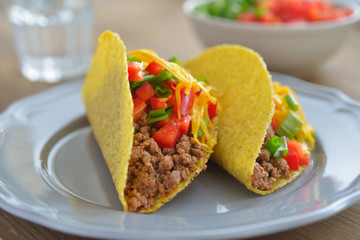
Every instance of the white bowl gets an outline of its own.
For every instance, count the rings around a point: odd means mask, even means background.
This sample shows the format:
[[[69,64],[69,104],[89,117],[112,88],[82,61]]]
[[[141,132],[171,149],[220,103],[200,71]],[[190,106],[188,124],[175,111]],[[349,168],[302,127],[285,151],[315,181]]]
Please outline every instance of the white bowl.
[[[186,0],[183,5],[183,10],[190,19],[191,19],[196,32],[206,47],[222,44],[239,44],[250,48],[256,51],[264,58],[269,70],[287,73],[299,73],[308,71],[333,54],[343,43],[353,24],[360,20],[360,3],[354,0],[326,0],[340,6],[345,6],[353,10],[353,14],[338,20],[330,21],[308,23],[292,25],[266,25],[259,23],[242,23],[232,20],[209,16],[194,12],[195,7],[208,1],[201,0]]]

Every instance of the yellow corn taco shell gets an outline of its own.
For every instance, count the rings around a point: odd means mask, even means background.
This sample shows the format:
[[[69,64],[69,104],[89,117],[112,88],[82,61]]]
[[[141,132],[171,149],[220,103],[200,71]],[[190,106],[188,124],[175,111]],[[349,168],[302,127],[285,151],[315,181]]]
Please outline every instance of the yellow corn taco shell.
[[[218,100],[222,107],[222,111],[219,115],[219,122],[218,141],[212,158],[224,169],[253,192],[263,195],[268,194],[282,187],[297,177],[303,171],[302,167],[297,171],[291,171],[289,179],[282,177],[274,184],[270,190],[260,190],[252,186],[252,178],[254,170],[254,166],[265,137],[267,129],[271,122],[274,113],[273,88],[271,77],[262,58],[255,52],[247,48],[235,45],[221,45],[206,50],[199,55],[185,62],[184,67],[195,77],[205,76],[210,84],[215,87]]]
[[[126,50],[124,45],[119,36],[110,32],[106,32],[101,35],[96,52],[92,60],[92,64],[87,74],[82,90],[84,104],[86,108],[86,113],[96,139],[108,166],[117,190],[120,200],[126,212],[127,206],[125,199],[124,192],[126,184],[127,172],[133,140],[134,127],[133,126],[133,106],[131,92],[127,81],[128,75],[126,61]]]
[[[127,53],[123,42],[117,33],[106,31],[100,36],[95,54],[92,60],[92,64],[87,74],[82,90],[84,104],[86,109],[86,113],[94,134],[110,172],[124,210],[129,212],[128,198],[125,194],[125,190],[127,181],[127,176],[134,137],[133,114],[133,102],[131,92],[129,85],[127,67]],[[217,119],[214,119],[212,127],[208,129],[213,140],[208,146],[210,150],[204,155],[190,171],[188,179],[179,183],[175,188],[172,193],[164,196],[157,195],[154,199],[154,203],[150,208],[137,211],[140,213],[149,213],[154,211],[170,200],[187,186],[192,180],[196,176],[204,169],[216,142]],[[154,52],[145,49],[142,53],[150,55]],[[173,69],[169,69],[170,72],[178,71],[177,66]],[[177,75],[184,75],[185,71]]]

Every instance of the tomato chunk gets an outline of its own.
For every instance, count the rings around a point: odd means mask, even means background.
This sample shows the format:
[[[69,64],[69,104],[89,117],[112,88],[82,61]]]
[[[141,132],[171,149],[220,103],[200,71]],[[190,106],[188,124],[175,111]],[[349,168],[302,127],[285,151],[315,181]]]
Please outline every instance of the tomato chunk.
[[[160,128],[167,124],[167,123],[172,122],[173,124],[177,124],[178,122],[178,120],[177,113],[174,111],[173,110],[169,118],[164,120],[162,120],[158,122],[157,121],[156,127]]]
[[[152,97],[150,100],[151,108],[154,110],[164,109],[167,105],[167,103],[166,103],[169,97],[163,98],[156,97]]]
[[[245,22],[252,22],[256,20],[256,18],[254,14],[250,12],[247,12],[240,14],[237,19],[238,21]]]
[[[191,119],[191,115],[189,114],[185,116],[182,116],[179,122],[179,127],[180,133],[184,134],[188,134],[189,129],[190,127]]]
[[[175,93],[171,94],[173,95],[170,95],[167,101],[167,104],[170,105],[172,105],[170,104],[174,105],[173,111],[174,112],[172,113],[177,112],[177,103]]]
[[[310,157],[304,155],[303,150],[301,144],[295,141],[289,140],[287,140],[288,149],[291,149],[296,152],[297,155],[299,160],[299,165],[303,165],[308,166],[310,161]]]
[[[309,156],[305,156],[301,159],[299,159],[299,165],[303,166],[305,166],[303,165],[308,166],[310,162],[310,157]]]
[[[193,88],[191,87],[189,94],[186,94],[186,87],[185,87],[180,90],[181,101],[180,114],[182,115],[186,115],[189,113],[193,106],[194,105],[195,95]]]
[[[139,81],[144,79],[144,72],[142,70],[142,63],[138,62],[128,62],[128,73],[129,81]]]
[[[287,140],[287,144],[288,148],[290,148],[294,150],[297,154],[299,158],[299,159],[304,157],[304,156],[301,144],[295,141],[291,140]]]
[[[153,97],[155,96],[155,91],[149,82],[145,82],[138,88],[140,89],[136,90],[135,94],[138,98],[142,98],[143,100],[147,102],[148,101]]]
[[[159,64],[155,62],[151,62],[145,69],[149,74],[150,75],[157,75],[165,68]]]
[[[134,108],[133,112],[134,118],[134,122],[137,122],[140,118],[143,113],[145,113],[146,109],[146,105],[145,101],[141,98],[135,98],[134,100],[133,98]]]
[[[274,130],[276,130],[279,125],[279,122],[273,117],[272,119],[271,126],[273,129]]]
[[[172,122],[169,122],[166,124],[157,131],[153,136],[154,140],[156,141],[160,148],[173,148],[177,142],[180,136],[180,131],[176,125]]]
[[[176,112],[173,111],[169,118],[169,119],[162,120],[157,123],[156,125],[159,129],[160,128],[169,123],[171,123],[176,127],[179,129],[180,133],[184,134],[188,134],[191,124],[191,115],[189,114],[185,116],[181,116],[181,119],[179,120]]]
[[[208,101],[208,112],[210,120],[211,120],[216,117],[217,113],[217,101],[214,105],[211,101]]]
[[[286,156],[283,158],[286,160],[290,170],[293,171],[294,171],[298,170],[299,166],[299,161],[298,157],[296,153],[292,148],[288,148],[288,152]]]
[[[174,93],[177,83],[173,80],[169,80],[163,83],[163,85],[167,88],[173,91]]]

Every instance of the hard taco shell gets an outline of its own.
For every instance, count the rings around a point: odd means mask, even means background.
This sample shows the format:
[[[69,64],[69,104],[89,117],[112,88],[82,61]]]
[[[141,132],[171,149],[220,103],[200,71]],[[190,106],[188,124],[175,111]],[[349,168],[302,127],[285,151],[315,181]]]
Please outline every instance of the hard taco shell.
[[[263,60],[260,55],[248,48],[236,45],[220,45],[206,50],[199,55],[186,61],[183,66],[195,77],[205,76],[209,82],[216,89],[215,93],[222,108],[222,112],[218,115],[219,121],[218,141],[215,147],[212,159],[219,165],[247,187],[249,190],[262,195],[268,194],[282,187],[293,180],[302,172],[303,168],[301,166],[298,171],[290,171],[291,175],[289,179],[282,177],[274,184],[271,190],[264,191],[257,189],[252,186],[252,177],[255,163],[274,112],[273,91],[273,87],[270,73],[269,73]]]

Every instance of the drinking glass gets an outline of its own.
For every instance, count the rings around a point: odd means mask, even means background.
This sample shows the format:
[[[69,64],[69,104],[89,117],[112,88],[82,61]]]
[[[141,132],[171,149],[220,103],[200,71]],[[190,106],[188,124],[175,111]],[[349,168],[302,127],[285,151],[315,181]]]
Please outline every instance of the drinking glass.
[[[89,66],[91,56],[92,40],[92,12],[93,2],[90,0],[6,0],[7,12],[9,20],[12,26],[14,43],[20,69],[23,75],[29,80],[34,81],[56,82],[66,79],[73,79],[82,75],[86,72]]]

